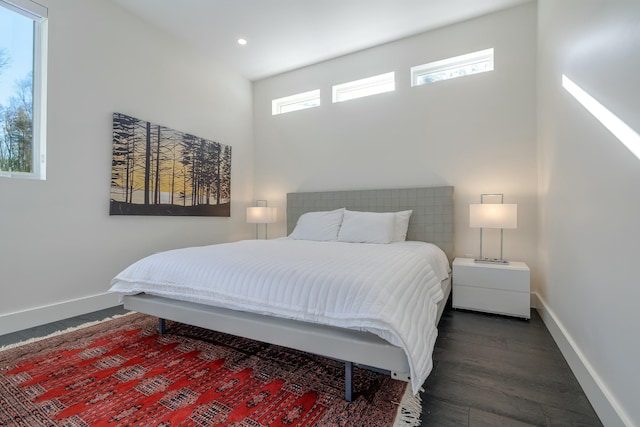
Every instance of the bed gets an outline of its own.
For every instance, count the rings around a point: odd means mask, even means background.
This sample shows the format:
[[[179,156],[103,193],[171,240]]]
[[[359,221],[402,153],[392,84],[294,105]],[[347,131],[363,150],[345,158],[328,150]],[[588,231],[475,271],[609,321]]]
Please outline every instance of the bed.
[[[432,246],[442,249],[447,270],[443,275],[443,267],[417,273],[419,278],[436,284],[423,293],[437,302],[433,315],[420,313],[417,321],[399,318],[398,323],[408,324],[413,337],[424,328],[424,337],[407,339],[393,325],[381,327],[367,312],[353,314],[356,321],[325,313],[332,303],[324,302],[323,309],[293,310],[293,303],[270,303],[269,294],[259,295],[252,287],[241,300],[219,291],[197,291],[205,295],[178,295],[168,283],[173,286],[171,275],[182,270],[199,271],[199,266],[185,268],[186,264],[167,267],[160,278],[145,283],[147,273],[125,274],[126,270],[115,278],[110,291],[122,293],[125,308],[159,317],[161,333],[167,319],[288,347],[345,361],[345,399],[351,401],[353,394],[351,378],[354,365],[388,373],[394,378],[410,382],[415,394],[424,380],[425,362],[427,374],[431,367],[431,353],[436,334],[435,329],[450,293],[449,263],[453,255],[453,187],[431,187],[427,188],[298,193],[287,194],[287,234],[295,233],[299,217],[312,212],[325,212],[346,209],[359,212],[395,212],[412,210],[405,242],[395,242],[388,245],[360,244],[366,251],[352,256],[347,243],[309,241],[286,238],[269,241],[247,241],[201,248],[186,248],[177,252],[187,264],[196,258],[225,260],[224,265],[232,265],[244,253],[256,261],[249,265],[245,259],[238,261],[240,267],[232,273],[196,279],[225,282],[238,275],[252,276],[275,283],[283,287],[277,292],[289,295],[308,288],[305,298],[316,289],[332,289],[339,279],[347,284],[363,282],[354,294],[361,295],[378,282],[395,281],[393,270],[404,277],[405,260],[422,257]],[[295,286],[286,283],[292,271],[307,272],[310,260],[331,258],[332,267],[342,262],[354,266],[365,258],[381,268],[387,258],[396,260],[387,279],[382,270],[368,279],[351,278],[337,270],[331,276],[297,277],[293,279]],[[335,301],[356,301],[358,306],[376,306],[376,302],[365,304],[369,297],[337,298],[323,291]],[[154,255],[157,264],[150,270],[159,271],[169,262],[162,258],[167,253]],[[257,301],[265,297],[269,307],[262,309]],[[297,265],[275,265],[285,258]],[[405,297],[404,303],[408,306],[419,300]],[[258,268],[261,262],[269,266],[268,273]],[[282,256],[276,260],[271,254],[282,251]],[[382,285],[383,293],[370,298],[386,298]],[[410,272],[416,269],[407,265],[405,271]],[[402,290],[399,281],[393,285]],[[415,368],[419,357],[420,369]],[[430,245],[415,243],[429,241]],[[421,311],[417,306],[411,313]],[[359,268],[366,271],[366,263]],[[321,284],[309,285],[313,280]]]

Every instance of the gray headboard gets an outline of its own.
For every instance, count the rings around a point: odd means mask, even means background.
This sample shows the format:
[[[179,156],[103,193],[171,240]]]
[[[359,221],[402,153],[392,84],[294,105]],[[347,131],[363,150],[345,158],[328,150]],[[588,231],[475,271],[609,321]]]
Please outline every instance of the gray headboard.
[[[295,227],[298,217],[304,213],[312,211],[320,211],[344,208],[352,210],[376,212],[391,212],[412,209],[413,213],[410,219],[407,236],[407,240],[425,241],[436,244],[445,252],[451,261],[454,256],[453,219],[453,186],[434,187],[399,189],[362,190],[340,191],[287,193],[287,234],[291,233]]]

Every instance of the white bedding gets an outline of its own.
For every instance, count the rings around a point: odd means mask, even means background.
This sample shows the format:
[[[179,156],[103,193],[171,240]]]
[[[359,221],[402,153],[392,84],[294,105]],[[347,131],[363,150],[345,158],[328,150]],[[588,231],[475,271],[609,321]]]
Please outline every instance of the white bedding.
[[[142,292],[182,300],[311,322],[369,331],[403,349],[408,356],[413,393],[417,393],[432,368],[431,356],[437,333],[435,322],[438,302],[444,297],[440,284],[449,274],[449,265],[445,254],[434,245],[421,242],[401,242],[383,245],[334,242],[316,242],[284,238],[271,240],[254,240],[173,250],[152,255],[132,264],[113,279],[110,291],[131,295]]]

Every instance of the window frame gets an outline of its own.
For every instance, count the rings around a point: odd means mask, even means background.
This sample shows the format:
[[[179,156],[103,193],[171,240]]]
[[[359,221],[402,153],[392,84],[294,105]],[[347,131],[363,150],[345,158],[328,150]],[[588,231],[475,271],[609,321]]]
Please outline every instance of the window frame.
[[[332,86],[332,103],[338,103],[366,97],[395,91],[396,87],[395,75],[395,71],[385,73]],[[366,90],[372,88],[381,88],[382,90],[375,91],[375,90],[369,93],[365,93],[355,96],[348,96],[350,95],[357,94],[357,92],[365,92]],[[391,85],[391,88],[383,88],[387,85]]]
[[[289,113],[306,109],[318,107],[321,106],[320,89],[317,89],[300,93],[272,100],[272,115],[277,115]],[[313,105],[304,105],[305,103],[317,100],[317,104]],[[287,107],[295,107],[292,109],[287,109]],[[300,108],[295,108],[296,105]]]
[[[410,71],[411,75],[411,85],[412,87],[425,85],[438,82],[481,73],[494,70],[494,47],[449,58],[411,67]],[[433,81],[420,82],[420,79],[426,76],[452,70],[460,69],[465,67],[484,62],[489,62],[489,69],[473,72],[468,74],[449,77]]]
[[[48,27],[48,8],[29,0],[0,0],[0,6],[34,21],[33,60],[32,101],[33,116],[32,131],[32,172],[0,171],[0,177],[20,178],[46,180],[46,135],[47,75]]]

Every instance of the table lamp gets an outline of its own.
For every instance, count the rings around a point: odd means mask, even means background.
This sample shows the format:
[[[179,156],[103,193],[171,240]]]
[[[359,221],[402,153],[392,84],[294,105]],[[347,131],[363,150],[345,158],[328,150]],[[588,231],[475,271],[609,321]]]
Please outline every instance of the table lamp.
[[[517,228],[517,204],[503,204],[504,197],[503,194],[481,194],[481,204],[470,204],[470,215],[469,226],[472,228],[480,228],[480,257],[474,260],[478,262],[508,264],[508,260],[503,259],[503,229],[513,229]],[[483,247],[482,234],[484,228],[500,229],[500,259],[490,258],[483,258],[482,253],[482,245]],[[484,203],[484,196],[500,196],[500,203]]]
[[[257,200],[256,203],[257,206],[247,208],[247,223],[256,223],[256,239],[258,239],[258,229],[260,224],[265,224],[265,239],[268,239],[267,224],[276,222],[277,217],[277,213],[276,208],[267,207],[267,200]]]

